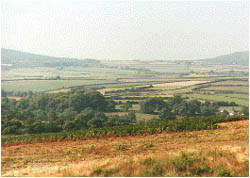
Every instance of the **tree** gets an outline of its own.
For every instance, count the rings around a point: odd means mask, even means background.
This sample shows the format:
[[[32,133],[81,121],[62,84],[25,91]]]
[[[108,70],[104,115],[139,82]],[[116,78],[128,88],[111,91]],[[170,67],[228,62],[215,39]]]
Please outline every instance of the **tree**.
[[[86,108],[85,110],[80,113],[82,118],[84,118],[88,120],[92,119],[95,115],[95,111],[91,108]]]
[[[68,121],[68,123],[67,121],[63,127],[64,130],[68,131],[75,130],[77,127],[76,123],[73,121]]]
[[[7,96],[7,92],[3,90],[1,90],[1,97],[6,97]]]
[[[103,126],[107,126],[108,127],[112,126],[116,126],[120,124],[120,117],[118,116],[114,116],[110,118],[105,122],[104,121]]]
[[[128,111],[130,107],[131,108],[132,108],[132,104],[128,102],[124,103],[122,106],[121,104],[121,108],[125,110],[126,111]]]
[[[169,105],[167,105],[160,111],[159,116],[159,118],[163,120],[170,120],[175,119],[175,118],[172,112],[171,113],[171,109]]]
[[[79,113],[79,114],[75,116],[75,120],[74,120],[76,124],[78,129],[84,129],[88,127],[88,126],[87,124],[90,119],[93,118],[94,114],[88,115],[88,113],[84,112],[83,112]]]
[[[115,109],[116,103],[112,100],[108,100],[107,103],[106,107],[106,111],[112,111],[110,112],[115,111]]]
[[[58,119],[57,118],[57,116],[55,111],[56,110],[50,109],[47,115],[48,120],[51,121]]]
[[[196,100],[192,100],[194,101],[190,101],[188,104],[188,114],[187,112],[188,116],[196,116],[196,114],[201,112],[201,102],[200,102]]]
[[[88,100],[88,107],[89,107],[98,111],[107,111],[107,103],[104,96],[100,93],[96,91],[87,91],[86,93]]]
[[[79,92],[77,92],[70,96],[69,101],[69,107],[71,107],[76,111],[79,113],[80,112],[86,108],[88,107],[88,103],[87,99],[84,94],[85,93]]]
[[[46,113],[45,112],[45,111],[39,109],[39,110],[34,111],[34,116],[35,120],[38,120],[43,121],[48,120],[48,117]]]
[[[240,113],[240,114],[245,115],[247,115],[248,117],[249,113],[249,107],[244,106],[241,110]]]
[[[45,131],[48,132],[58,132],[62,131],[62,129],[58,124],[57,126],[56,122],[50,122],[46,124],[45,125]]]
[[[89,120],[87,124],[89,128],[99,128],[103,127],[103,123],[102,123],[101,119],[97,118],[94,118],[90,120],[90,122]]]
[[[58,117],[61,119],[66,121],[67,120],[74,120],[74,119],[77,114],[76,110],[75,112],[73,108],[68,108],[66,109],[61,113],[58,114]]]
[[[146,100],[140,104],[141,111],[144,113],[150,114],[154,114],[156,111],[160,111],[165,105],[166,103],[162,100],[164,99],[158,98],[151,98]]]
[[[202,106],[201,110],[201,114],[204,116],[208,116],[215,115],[217,111],[217,109],[211,105],[207,105],[209,106],[205,105],[203,106]]]
[[[99,119],[103,122],[107,120],[108,120],[108,118],[104,113],[100,112],[95,112],[95,114],[94,118],[98,118]]]
[[[45,127],[45,123],[44,125],[41,121],[38,121],[34,123],[33,124],[28,126],[28,133],[35,134],[42,133],[46,131]]]
[[[128,113],[128,118],[131,123],[136,123],[137,119],[136,121],[136,116],[135,112],[131,111],[129,112]]]
[[[16,106],[18,109],[19,110],[23,110],[28,108],[29,107],[29,103],[30,103],[28,99],[22,99],[18,101],[16,105]]]
[[[34,100],[33,101],[35,105],[35,106],[37,109],[46,110],[49,102],[49,97],[46,95],[41,95],[43,96],[39,96]]]
[[[17,134],[17,130],[18,128],[14,125],[6,127],[2,130],[2,134],[4,135],[13,134]]]
[[[170,106],[175,106],[173,105],[179,104],[183,101],[183,97],[182,99],[181,96],[177,95],[171,98],[169,98],[168,102]]]
[[[177,104],[174,105],[173,111],[175,115],[186,116],[190,115],[189,114],[189,106],[187,102],[183,100],[181,103]]]

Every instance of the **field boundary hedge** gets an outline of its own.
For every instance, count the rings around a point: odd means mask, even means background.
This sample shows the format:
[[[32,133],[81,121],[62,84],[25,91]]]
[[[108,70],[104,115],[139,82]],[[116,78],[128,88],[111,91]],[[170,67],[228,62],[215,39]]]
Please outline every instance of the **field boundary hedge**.
[[[225,117],[212,116],[208,117],[192,118],[187,118],[168,121],[155,121],[143,123],[139,123],[132,125],[128,125],[109,127],[90,129],[68,132],[50,133],[38,134],[15,136],[5,136],[1,138],[2,146],[6,146],[22,144],[28,144],[38,142],[53,142],[67,140],[82,140],[94,138],[113,137],[134,136],[139,135],[160,134],[163,132],[177,132],[186,131],[203,130],[207,130],[216,129],[219,127],[217,123],[234,121],[243,120],[249,120],[249,116],[230,116]]]

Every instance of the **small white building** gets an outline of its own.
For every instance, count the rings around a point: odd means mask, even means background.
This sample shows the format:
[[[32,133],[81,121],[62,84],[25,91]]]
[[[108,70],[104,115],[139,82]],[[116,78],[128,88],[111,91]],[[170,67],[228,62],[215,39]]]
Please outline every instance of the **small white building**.
[[[234,116],[236,114],[234,110],[230,109],[226,109],[219,111],[222,112],[226,111],[227,112],[229,116]]]

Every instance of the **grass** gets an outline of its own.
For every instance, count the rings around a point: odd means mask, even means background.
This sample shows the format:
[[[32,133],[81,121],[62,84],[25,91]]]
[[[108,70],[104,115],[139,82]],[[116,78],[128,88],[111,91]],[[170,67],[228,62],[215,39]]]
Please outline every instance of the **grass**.
[[[180,82],[167,83],[157,84],[152,85],[156,88],[167,88],[165,89],[171,88],[169,89],[176,88],[186,87],[190,86],[203,83],[207,83],[209,81],[184,81],[184,82],[182,81]]]
[[[154,78],[150,77],[152,78],[122,78],[118,80],[121,82],[164,82],[175,81],[178,79],[168,79],[164,77],[165,78]],[[183,80],[181,79],[180,79],[178,80]]]
[[[93,84],[104,83],[110,82],[111,81],[97,80],[24,80],[20,81],[14,81],[2,82],[2,89],[6,90],[7,91],[30,91],[39,92],[57,89],[62,88],[66,88],[74,86],[87,85]]]
[[[188,67],[184,65],[165,65],[165,66],[161,64],[153,66],[152,65],[148,68],[151,69],[153,71],[157,72],[161,72],[176,73],[186,73],[191,71],[192,70]]]
[[[241,81],[233,80],[229,80],[225,81],[217,82],[210,85],[224,85],[239,86],[240,85],[249,86],[249,82],[246,80],[242,81],[241,79]]]
[[[248,93],[249,91],[249,87],[247,86],[220,86],[220,85],[218,86],[212,85],[208,87],[201,90],[208,91],[219,91],[223,92],[228,91],[234,92],[238,93],[236,92],[241,92]]]
[[[111,74],[113,75],[128,74],[132,74],[136,72],[132,71],[116,69],[105,68],[91,67],[77,67],[73,66],[75,67],[66,67],[59,69],[60,68],[50,67],[45,67],[25,68],[21,68],[13,69],[6,71],[2,71],[2,79],[9,79],[19,77],[25,78],[28,77],[44,77],[42,78],[59,76],[64,77],[94,77],[92,76],[98,77],[102,76]]]
[[[142,160],[136,161],[131,160],[121,164],[115,168],[106,169],[98,168],[92,172],[91,176],[113,176],[136,177],[184,177],[219,176],[225,177],[238,176],[248,176],[248,166],[247,162],[240,164],[241,167],[236,170],[234,170],[227,165],[228,161],[232,164],[237,164],[237,161],[234,161],[235,159],[231,154],[224,151],[220,151],[215,153],[215,158],[211,160],[207,160],[207,156],[210,152],[189,153],[183,153],[179,156],[173,157],[169,157],[161,159],[155,159],[150,157]],[[214,162],[218,160],[218,163]],[[226,160],[221,160],[226,158]]]
[[[233,98],[237,98],[247,100],[249,100],[249,94],[243,94],[233,93],[231,94],[223,94],[226,96]]]
[[[136,117],[137,121],[147,121],[151,120],[155,118],[158,118],[158,115],[154,115],[142,113],[136,113]]]
[[[239,111],[243,108],[240,106],[226,106],[224,107],[220,107],[219,110],[230,109],[234,109],[235,111]]]
[[[221,123],[219,129],[213,130],[207,130],[172,133],[167,133],[152,135],[129,137],[108,138],[58,142],[46,143],[39,143],[2,147],[2,176],[19,176],[34,177],[32,176],[47,177],[51,176],[55,177],[106,176],[122,176],[126,177],[135,176],[139,177],[154,176],[165,176],[169,177],[190,176],[208,176],[212,177],[217,176],[221,177],[224,176],[248,176],[249,170],[248,164],[249,156],[249,120]]]
[[[238,104],[243,106],[247,106],[249,105],[249,101],[245,99],[231,97],[227,96],[228,94],[225,95],[221,94],[206,94],[198,93],[196,94],[183,94],[183,96],[185,96],[195,99],[207,100],[214,101],[223,101],[234,102]]]

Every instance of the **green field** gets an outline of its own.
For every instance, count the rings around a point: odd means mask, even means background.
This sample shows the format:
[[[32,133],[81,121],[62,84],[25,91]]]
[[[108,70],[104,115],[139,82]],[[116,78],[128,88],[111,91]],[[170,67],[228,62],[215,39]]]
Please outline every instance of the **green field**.
[[[247,100],[249,100],[249,94],[242,94],[235,93],[231,94],[226,94],[224,95],[232,98],[237,98]]]
[[[221,107],[219,108],[220,110],[229,109],[237,111],[239,111],[243,108],[242,107],[238,106],[232,106],[234,107],[230,106],[225,106],[227,107]]]
[[[216,101],[233,101],[240,105],[248,106],[249,96],[249,88],[248,77],[229,76],[225,75],[209,74],[204,73],[215,69],[220,71],[231,70],[233,66],[205,65],[189,65],[172,61],[101,61],[105,65],[102,67],[82,67],[78,66],[64,67],[46,67],[24,68],[19,68],[2,71],[2,89],[8,91],[23,91],[44,92],[49,91],[54,92],[61,91],[70,87],[82,86],[88,88],[105,88],[99,91],[104,94],[105,91],[112,91],[123,90],[127,88],[145,87],[146,86],[152,85],[155,87],[140,91],[128,91],[124,92],[105,93],[105,96],[112,97],[112,96],[127,97],[170,97],[177,94],[189,97],[189,99],[194,99]],[[135,68],[140,69],[149,69],[154,73],[150,73],[134,70]],[[133,110],[138,110],[138,105],[133,105]],[[51,80],[58,76],[60,76],[60,80]],[[200,86],[208,86],[204,88],[194,89]],[[192,71],[190,70],[197,72],[195,73],[183,74]],[[213,83],[205,83],[211,81],[217,81]],[[219,81],[222,79],[227,81]],[[198,82],[206,82],[203,84]],[[164,82],[170,82],[165,84]]]
[[[241,86],[242,85],[249,86],[249,81],[247,80],[239,80],[241,81],[233,80],[226,80],[228,81],[223,81],[210,84],[213,85],[224,85],[239,86],[240,85]]]
[[[75,86],[79,86],[82,85],[82,86],[86,85],[90,85],[102,83],[102,84],[110,82],[114,82],[112,81],[106,80],[20,80],[18,81],[14,81],[2,82],[2,89],[6,90],[7,91],[29,91],[40,92],[58,89],[63,88],[67,88]]]
[[[222,91],[220,92],[230,91],[236,93],[238,92],[243,93],[248,93],[249,91],[249,87],[247,86],[235,86],[237,85],[231,86],[212,86],[214,85],[210,86],[206,88],[205,88],[201,90],[210,91]]]
[[[133,74],[137,73],[135,71],[106,68],[94,67],[70,67],[58,68],[40,67],[36,67],[34,68],[19,68],[10,70],[6,70],[1,72],[2,76],[2,80],[7,80],[19,78],[23,79],[24,78],[31,78],[29,77],[38,78],[46,78],[58,76],[65,78],[66,77],[80,77],[91,78],[95,77],[95,79],[108,77],[113,79],[114,75],[116,76],[129,74]]]
[[[193,99],[197,99],[213,101],[223,101],[234,102],[240,105],[245,106],[249,106],[249,100],[242,99],[238,98],[235,98],[219,94],[215,94],[211,95],[198,93],[199,94],[183,94],[183,96],[185,96],[189,97]]]

